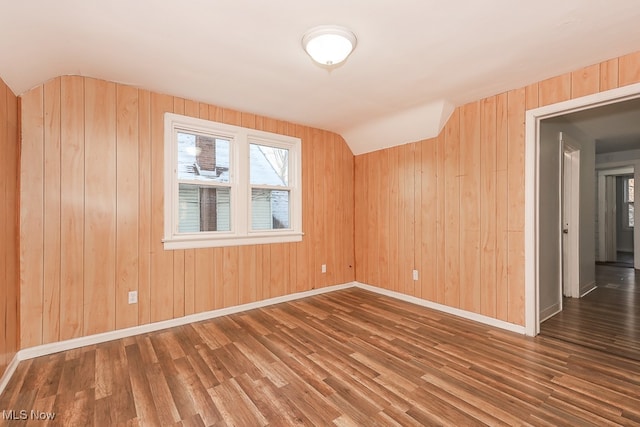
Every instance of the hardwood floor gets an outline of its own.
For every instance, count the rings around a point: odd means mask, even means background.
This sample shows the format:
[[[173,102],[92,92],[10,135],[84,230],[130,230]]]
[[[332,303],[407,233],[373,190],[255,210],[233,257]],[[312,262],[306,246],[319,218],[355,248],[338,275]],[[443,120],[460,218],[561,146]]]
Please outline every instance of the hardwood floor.
[[[29,421],[34,425],[182,425],[186,426],[337,425],[341,426],[444,425],[640,425],[640,362],[597,351],[549,337],[528,338],[357,289],[341,291],[30,360],[22,362],[0,400],[0,410],[35,411],[56,414],[54,421]],[[27,421],[3,421],[7,425],[27,425]]]
[[[625,268],[609,265],[596,265],[596,279],[597,289],[580,299],[563,298],[563,311],[541,324],[541,334],[609,353],[633,359],[640,360],[640,272],[632,268]]]

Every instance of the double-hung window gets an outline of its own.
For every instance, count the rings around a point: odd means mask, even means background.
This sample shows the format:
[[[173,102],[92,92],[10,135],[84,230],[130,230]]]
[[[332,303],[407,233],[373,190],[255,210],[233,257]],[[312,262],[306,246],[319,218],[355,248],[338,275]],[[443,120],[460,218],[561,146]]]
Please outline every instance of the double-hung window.
[[[301,241],[302,235],[301,152],[300,139],[282,135],[168,113],[165,117],[165,209],[164,249],[177,249]]]
[[[625,228],[634,228],[634,176],[628,177],[623,177],[623,200],[625,208],[623,213],[624,223]]]

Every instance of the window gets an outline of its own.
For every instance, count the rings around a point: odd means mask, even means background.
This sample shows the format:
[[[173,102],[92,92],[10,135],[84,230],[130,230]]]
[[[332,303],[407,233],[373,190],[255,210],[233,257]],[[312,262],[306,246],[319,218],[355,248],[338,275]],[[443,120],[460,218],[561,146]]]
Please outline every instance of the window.
[[[634,228],[634,177],[625,177],[623,180],[623,200],[626,207],[624,214],[624,225],[628,228]]]
[[[165,117],[165,214],[165,228],[164,249],[177,249],[300,241],[302,237],[301,142],[296,138],[167,113]]]

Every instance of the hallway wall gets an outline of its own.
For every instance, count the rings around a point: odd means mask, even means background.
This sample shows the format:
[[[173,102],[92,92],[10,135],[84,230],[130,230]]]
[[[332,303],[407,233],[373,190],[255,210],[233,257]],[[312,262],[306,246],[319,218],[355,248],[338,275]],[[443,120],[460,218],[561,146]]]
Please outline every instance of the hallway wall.
[[[0,78],[0,378],[18,350],[19,318],[19,229],[19,162],[20,156],[18,132],[18,99]]]

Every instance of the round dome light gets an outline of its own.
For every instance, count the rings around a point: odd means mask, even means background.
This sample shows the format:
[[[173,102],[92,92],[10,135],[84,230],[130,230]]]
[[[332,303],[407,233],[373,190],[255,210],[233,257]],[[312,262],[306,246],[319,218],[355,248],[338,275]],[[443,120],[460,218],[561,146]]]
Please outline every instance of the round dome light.
[[[313,60],[322,65],[331,67],[343,62],[350,54],[356,46],[356,37],[352,32],[343,27],[331,25],[322,25],[309,30],[303,37],[302,44],[305,50]]]

